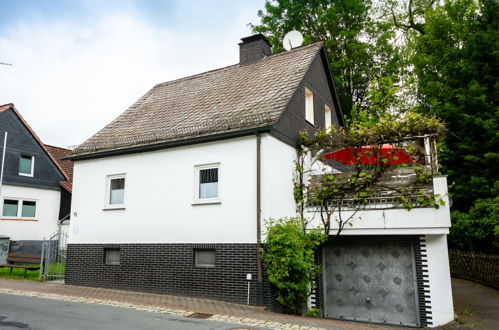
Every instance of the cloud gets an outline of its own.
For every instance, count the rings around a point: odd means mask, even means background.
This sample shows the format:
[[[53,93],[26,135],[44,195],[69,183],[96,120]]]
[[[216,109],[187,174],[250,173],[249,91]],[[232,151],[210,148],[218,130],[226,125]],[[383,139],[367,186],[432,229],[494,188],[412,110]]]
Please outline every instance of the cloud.
[[[40,19],[16,22],[0,32],[0,61],[13,63],[12,67],[0,66],[0,104],[13,102],[44,142],[62,146],[79,144],[88,138],[126,109],[155,84],[177,78],[237,63],[238,59],[237,41],[251,33],[245,24],[256,21],[256,12],[260,2],[236,5],[227,1],[227,8],[214,8],[213,2],[180,2],[175,6],[175,11],[164,15],[172,21],[157,25],[158,15],[154,21],[143,13],[129,6],[122,10],[101,9],[93,15],[81,20],[64,19],[47,21]]]

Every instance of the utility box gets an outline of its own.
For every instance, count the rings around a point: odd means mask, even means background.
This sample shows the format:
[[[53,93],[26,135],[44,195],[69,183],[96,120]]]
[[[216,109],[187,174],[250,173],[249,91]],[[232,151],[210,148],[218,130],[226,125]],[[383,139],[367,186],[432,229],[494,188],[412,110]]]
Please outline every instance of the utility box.
[[[7,258],[9,251],[10,238],[5,236],[0,235],[0,264],[6,264],[7,262]]]

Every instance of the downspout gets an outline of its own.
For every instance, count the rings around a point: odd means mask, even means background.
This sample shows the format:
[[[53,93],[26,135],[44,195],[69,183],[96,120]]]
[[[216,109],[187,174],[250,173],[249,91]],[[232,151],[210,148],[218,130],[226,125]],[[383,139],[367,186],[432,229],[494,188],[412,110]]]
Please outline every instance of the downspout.
[[[257,279],[258,283],[257,287],[258,291],[258,305],[263,307],[264,303],[263,276],[261,254],[261,137],[258,131],[256,134],[256,218],[257,240],[257,266],[258,270]]]
[[[3,180],[4,166],[5,161],[6,147],[8,134],[6,131],[4,135],[4,140],[2,154],[2,162],[0,172],[0,196],[1,198],[1,193]]]

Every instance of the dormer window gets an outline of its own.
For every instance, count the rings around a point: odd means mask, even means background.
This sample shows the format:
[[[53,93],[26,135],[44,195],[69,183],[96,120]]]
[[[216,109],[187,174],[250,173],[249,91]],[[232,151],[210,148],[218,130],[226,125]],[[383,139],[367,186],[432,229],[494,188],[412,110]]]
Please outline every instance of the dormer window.
[[[310,124],[314,125],[314,110],[313,93],[307,88],[305,88],[305,118]]]
[[[329,106],[327,105],[325,105],[324,113],[325,117],[325,128],[329,131],[332,124],[331,114],[331,110]]]
[[[28,155],[21,155],[19,163],[19,175],[33,177],[34,169],[34,156]]]

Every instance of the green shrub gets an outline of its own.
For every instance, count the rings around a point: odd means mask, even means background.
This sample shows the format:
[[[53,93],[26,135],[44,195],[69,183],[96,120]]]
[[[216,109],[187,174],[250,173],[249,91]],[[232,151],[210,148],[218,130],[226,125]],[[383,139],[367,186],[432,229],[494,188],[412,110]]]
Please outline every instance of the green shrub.
[[[281,219],[273,219],[267,220],[267,234],[263,251],[263,258],[269,280],[276,288],[277,298],[278,302],[283,305],[287,313],[299,314],[303,311],[306,305],[308,297],[314,285],[314,280],[316,276],[320,271],[320,266],[316,265],[314,259],[314,254],[317,247],[326,240],[326,236],[319,230],[303,231],[304,225],[298,218],[283,218]]]
[[[457,211],[451,212],[452,225],[449,237],[449,247],[455,249],[466,251],[483,252],[495,254],[499,254],[499,197],[494,198],[482,199],[476,200],[468,213]]]

